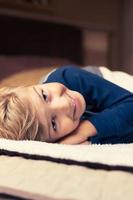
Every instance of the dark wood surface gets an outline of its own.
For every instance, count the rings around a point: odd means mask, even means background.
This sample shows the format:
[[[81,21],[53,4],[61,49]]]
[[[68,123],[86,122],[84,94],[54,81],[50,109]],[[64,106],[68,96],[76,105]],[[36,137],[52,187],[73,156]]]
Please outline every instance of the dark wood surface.
[[[71,26],[43,21],[39,21],[8,16],[4,16],[0,15],[0,79],[4,78],[10,75],[27,69],[38,68],[51,65],[62,65],[72,63],[82,64],[82,40],[81,42],[82,37],[81,30],[73,26]]]
[[[81,37],[82,37],[80,29],[75,27],[61,24],[45,22],[41,22],[33,20],[19,18],[6,16],[1,16],[0,14],[0,54],[13,55],[37,55],[64,58],[80,63],[82,63],[82,50]]]

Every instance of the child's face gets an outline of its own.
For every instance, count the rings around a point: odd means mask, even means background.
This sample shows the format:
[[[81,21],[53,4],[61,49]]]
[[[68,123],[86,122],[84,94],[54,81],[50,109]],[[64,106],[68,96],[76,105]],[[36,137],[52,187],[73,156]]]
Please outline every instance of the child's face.
[[[70,90],[63,85],[59,83],[47,83],[49,84],[37,85],[36,85],[24,88],[23,90],[19,91],[20,96],[24,96],[29,99],[31,103],[35,108],[38,117],[40,121],[43,125],[44,131],[40,137],[40,140],[43,141],[52,142],[56,141],[60,138],[61,138],[70,133],[78,126],[79,122],[81,116],[85,110],[86,104],[85,106],[85,101],[82,95],[79,93],[75,91]]]

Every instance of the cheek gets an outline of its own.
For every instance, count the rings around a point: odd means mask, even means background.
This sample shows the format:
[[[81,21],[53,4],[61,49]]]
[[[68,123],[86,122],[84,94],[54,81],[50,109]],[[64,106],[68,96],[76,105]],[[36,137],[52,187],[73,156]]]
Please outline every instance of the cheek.
[[[61,128],[60,132],[60,136],[62,136],[62,137],[70,133],[77,128],[77,127],[79,123],[79,121],[73,122],[70,120],[63,120],[62,124],[60,125],[62,125]]]

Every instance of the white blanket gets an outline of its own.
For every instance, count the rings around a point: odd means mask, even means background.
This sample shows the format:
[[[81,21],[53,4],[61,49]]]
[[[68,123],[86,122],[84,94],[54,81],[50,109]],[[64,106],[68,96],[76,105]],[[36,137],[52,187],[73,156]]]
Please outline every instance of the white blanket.
[[[28,199],[45,200],[58,200],[70,200],[74,199],[79,200],[87,200],[89,199],[94,200],[98,199],[103,200],[119,200],[117,199],[126,200],[132,200],[133,198],[133,144],[105,145],[67,145],[49,144],[41,142],[29,141],[15,141],[0,139],[0,193],[7,194]]]
[[[102,74],[104,78],[124,88],[125,89],[130,90],[128,91],[133,92],[133,76],[127,73],[120,71],[112,71],[106,67],[102,66],[100,67],[99,68],[99,69]]]
[[[103,168],[107,170],[123,170],[131,172],[133,172],[133,144],[128,144],[106,145],[68,145],[47,143],[43,142],[31,141],[17,141],[2,139],[0,139],[0,154],[5,155],[14,156],[18,156],[26,158],[42,160],[48,160],[68,164],[72,164],[79,165],[87,167],[96,168],[98,169]],[[90,165],[89,167],[89,163],[91,163]]]

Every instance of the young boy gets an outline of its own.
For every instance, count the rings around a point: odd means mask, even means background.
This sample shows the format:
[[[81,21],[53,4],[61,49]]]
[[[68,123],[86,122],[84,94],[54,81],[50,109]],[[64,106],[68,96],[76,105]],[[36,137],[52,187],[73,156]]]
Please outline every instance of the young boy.
[[[86,141],[90,141],[92,143],[101,144],[112,143],[110,144],[121,143],[129,143],[133,142],[133,93],[130,92],[96,75],[74,66],[66,66],[58,69],[51,73],[43,85],[38,85],[27,87],[16,88],[8,92],[6,91],[1,94],[0,101],[0,108],[1,112],[0,121],[0,132],[2,137],[16,139],[27,139],[51,142],[58,142],[68,144],[77,144],[86,143]]]

